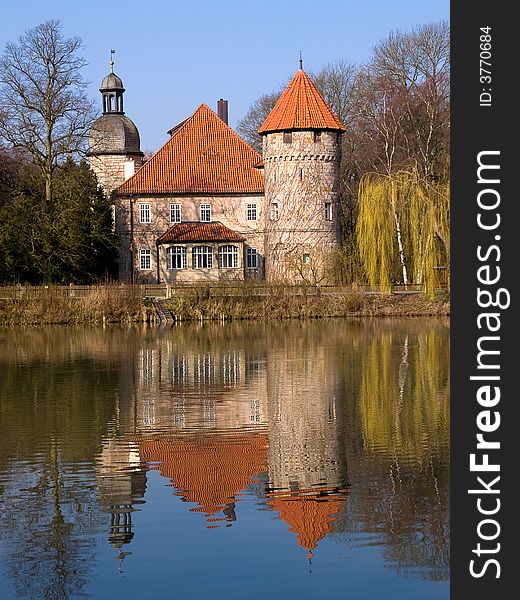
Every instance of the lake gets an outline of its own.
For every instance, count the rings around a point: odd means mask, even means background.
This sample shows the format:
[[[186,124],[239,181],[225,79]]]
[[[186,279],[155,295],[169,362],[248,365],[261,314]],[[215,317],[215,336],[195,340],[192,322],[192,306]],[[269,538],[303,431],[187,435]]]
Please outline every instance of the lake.
[[[186,324],[170,328],[134,327],[43,327],[0,329],[0,598],[62,599],[72,598],[307,599],[333,594],[359,599],[448,600],[449,596],[449,323],[446,319],[385,319]]]

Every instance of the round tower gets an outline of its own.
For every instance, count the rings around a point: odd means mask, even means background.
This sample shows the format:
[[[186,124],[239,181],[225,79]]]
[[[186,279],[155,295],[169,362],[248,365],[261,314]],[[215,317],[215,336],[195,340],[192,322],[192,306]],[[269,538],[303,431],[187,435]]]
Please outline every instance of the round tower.
[[[113,60],[110,60],[110,73],[104,77],[99,91],[102,93],[103,113],[94,123],[90,131],[88,156],[91,167],[97,176],[100,187],[108,194],[130,177],[142,165],[143,154],[140,149],[140,137],[136,126],[125,114],[123,108],[123,97],[125,90],[122,80],[113,71]]]
[[[326,102],[306,73],[300,68],[259,130],[263,138],[263,150],[265,185],[265,271],[267,280],[306,280],[316,284],[321,279],[326,255],[340,244],[339,199],[341,140],[345,127]]]

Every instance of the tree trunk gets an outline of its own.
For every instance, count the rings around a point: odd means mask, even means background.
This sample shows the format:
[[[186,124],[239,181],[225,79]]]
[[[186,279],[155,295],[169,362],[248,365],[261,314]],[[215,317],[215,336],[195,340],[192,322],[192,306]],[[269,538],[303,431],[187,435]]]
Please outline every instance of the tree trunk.
[[[396,230],[398,246],[401,265],[402,269],[403,278],[403,282],[406,286],[408,283],[408,279],[406,266],[405,262],[404,249],[402,241],[401,230],[399,219],[396,211],[394,209],[394,217],[396,226]]]

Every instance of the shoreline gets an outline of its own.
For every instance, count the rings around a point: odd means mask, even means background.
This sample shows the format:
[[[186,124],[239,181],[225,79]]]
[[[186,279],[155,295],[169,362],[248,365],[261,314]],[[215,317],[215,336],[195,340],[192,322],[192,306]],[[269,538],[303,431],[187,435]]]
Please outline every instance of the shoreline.
[[[294,293],[285,288],[269,289],[264,294],[252,293],[247,286],[232,294],[225,287],[216,289],[203,286],[184,290],[180,289],[169,299],[159,298],[159,303],[168,316],[169,323],[212,321],[261,320],[267,321],[291,319],[407,317],[443,316],[450,317],[450,304],[448,292],[439,292],[432,300],[422,293],[396,294],[367,293],[348,288],[332,293],[322,293],[316,290]],[[118,288],[107,286],[96,290],[82,298],[61,296],[50,291],[35,297],[5,298],[0,300],[0,326],[55,325],[90,324],[94,325],[143,323],[156,324],[162,322],[152,301],[136,294],[119,294]]]

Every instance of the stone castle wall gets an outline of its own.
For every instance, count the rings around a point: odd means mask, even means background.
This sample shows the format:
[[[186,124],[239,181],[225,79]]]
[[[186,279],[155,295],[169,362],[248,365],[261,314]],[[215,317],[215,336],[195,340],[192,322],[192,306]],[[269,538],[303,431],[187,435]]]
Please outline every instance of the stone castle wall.
[[[91,155],[89,158],[90,165],[97,177],[99,185],[108,196],[114,189],[122,184],[125,180],[125,162],[130,159],[134,161],[135,171],[142,165],[142,159],[141,155],[121,154],[107,155]]]
[[[336,132],[322,131],[317,139],[314,131],[292,131],[290,142],[284,141],[284,131],[264,135],[263,148],[265,170],[266,256],[265,272],[267,279],[272,280],[287,278],[298,279],[309,264],[317,265],[330,250],[339,246],[340,240],[339,217],[339,172],[341,153],[340,135]]]
[[[168,271],[166,264],[166,244],[159,246],[159,256],[157,256],[156,240],[174,224],[170,220],[170,204],[181,204],[181,222],[200,221],[200,204],[211,204],[211,221],[217,221],[246,238],[245,245],[240,244],[239,265],[243,266],[243,246],[257,249],[260,259],[259,269],[245,274],[252,277],[261,277],[264,252],[264,217],[263,208],[264,198],[260,195],[227,195],[225,196],[174,196],[152,197],[115,197],[115,228],[121,239],[119,258],[119,274],[122,281],[132,281],[132,269],[135,283],[156,283],[158,278],[157,261],[159,257],[159,281],[163,282],[208,280],[212,281],[224,278],[243,278],[243,269],[240,277],[229,270],[219,269],[215,257],[213,269],[204,270]],[[151,250],[151,269],[144,271],[139,268],[139,252],[141,248]],[[141,204],[149,204],[151,223],[140,223],[140,208]],[[247,221],[247,204],[256,204],[257,212],[257,221]],[[189,253],[192,244],[186,244]],[[188,268],[192,261],[188,256]]]

